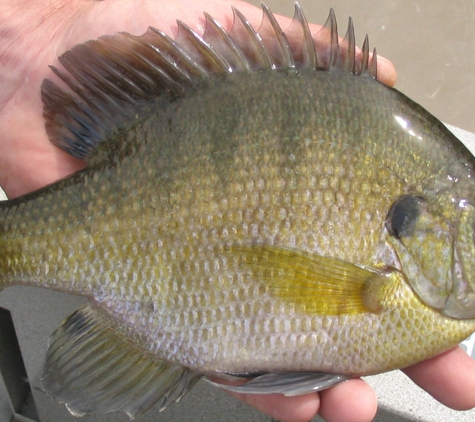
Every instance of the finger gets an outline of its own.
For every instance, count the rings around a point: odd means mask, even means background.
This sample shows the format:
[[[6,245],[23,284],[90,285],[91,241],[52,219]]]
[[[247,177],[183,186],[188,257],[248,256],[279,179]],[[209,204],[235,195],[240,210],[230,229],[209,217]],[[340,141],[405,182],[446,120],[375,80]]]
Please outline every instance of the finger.
[[[377,410],[377,399],[375,393],[369,385],[364,381],[360,379],[353,379],[326,390],[320,392],[321,405],[320,406],[319,415],[327,421],[332,422],[342,421],[349,422],[369,422],[373,420]]]
[[[307,422],[313,418],[317,413],[320,405],[320,399],[318,393],[313,393],[299,396],[287,397],[281,394],[257,395],[259,394],[240,394],[232,392],[227,392],[230,394],[260,411],[282,422]]]
[[[411,366],[403,370],[415,383],[425,390],[440,402],[447,406],[457,410],[467,410],[475,407],[475,361],[463,351],[459,346],[441,355],[426,361]]]
[[[395,68],[393,64],[389,60],[382,56],[378,55],[377,60],[377,79],[381,82],[387,85],[392,87],[395,85],[397,78],[397,73]]]

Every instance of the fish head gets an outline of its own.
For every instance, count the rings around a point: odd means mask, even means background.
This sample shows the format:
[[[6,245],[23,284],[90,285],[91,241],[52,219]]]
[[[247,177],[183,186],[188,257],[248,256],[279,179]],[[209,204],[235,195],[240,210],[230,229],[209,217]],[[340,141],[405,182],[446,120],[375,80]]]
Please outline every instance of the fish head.
[[[391,204],[385,223],[387,243],[393,251],[398,266],[415,292],[424,304],[437,310],[444,315],[457,319],[466,319],[475,318],[475,185],[472,173],[467,169],[455,177],[448,177],[445,183],[425,189],[422,194],[402,194]]]

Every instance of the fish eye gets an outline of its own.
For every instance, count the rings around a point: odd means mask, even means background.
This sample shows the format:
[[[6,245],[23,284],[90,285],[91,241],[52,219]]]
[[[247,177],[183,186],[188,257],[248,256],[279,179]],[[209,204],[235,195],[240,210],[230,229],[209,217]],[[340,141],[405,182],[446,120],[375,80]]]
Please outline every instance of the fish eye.
[[[408,194],[400,196],[391,206],[386,218],[385,226],[390,236],[400,239],[409,236],[413,233],[415,226],[421,210],[421,206],[425,201],[423,197]]]

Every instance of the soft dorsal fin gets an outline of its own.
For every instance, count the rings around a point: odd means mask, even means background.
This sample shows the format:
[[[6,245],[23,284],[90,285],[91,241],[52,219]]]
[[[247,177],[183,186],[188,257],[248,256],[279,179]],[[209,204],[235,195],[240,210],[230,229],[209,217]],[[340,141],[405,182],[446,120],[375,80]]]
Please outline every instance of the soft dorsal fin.
[[[47,132],[52,142],[75,157],[89,159],[99,144],[121,129],[131,126],[147,112],[148,105],[154,101],[169,101],[180,96],[188,89],[215,75],[227,75],[237,72],[251,72],[261,69],[281,70],[306,68],[321,72],[339,68],[356,75],[367,74],[376,78],[376,53],[369,59],[369,46],[366,38],[360,54],[356,56],[353,25],[350,18],[346,38],[339,44],[336,19],[332,9],[324,27],[312,36],[301,7],[296,2],[294,20],[286,31],[282,31],[271,11],[263,4],[263,20],[258,30],[254,29],[243,15],[234,7],[234,25],[227,33],[218,22],[205,12],[206,28],[202,38],[184,23],[178,20],[178,34],[175,41],[157,29],[151,28],[142,36],[135,36],[125,33],[102,37],[76,46],[62,55],[59,60],[65,70],[52,67],[53,72],[64,81],[70,90],[63,90],[50,80],[44,80],[42,87],[42,95]]]

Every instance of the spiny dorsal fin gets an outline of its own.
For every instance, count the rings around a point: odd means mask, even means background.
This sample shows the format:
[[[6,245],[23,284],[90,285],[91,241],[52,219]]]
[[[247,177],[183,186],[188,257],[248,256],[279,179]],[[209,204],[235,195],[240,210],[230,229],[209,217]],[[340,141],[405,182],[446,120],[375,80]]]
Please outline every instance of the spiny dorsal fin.
[[[66,71],[53,67],[53,71],[69,86],[71,92],[67,92],[48,80],[43,81],[42,89],[47,133],[54,144],[75,157],[89,159],[100,143],[104,141],[121,129],[131,126],[145,113],[151,101],[169,101],[182,95],[188,88],[201,82],[214,75],[222,75],[266,69],[280,70],[305,68],[327,71],[333,69],[341,69],[357,75],[366,74],[376,78],[376,54],[369,60],[369,46],[366,38],[360,55],[356,56],[353,25],[350,18],[346,38],[340,44],[335,15],[332,9],[326,23],[319,32],[312,36],[302,10],[296,2],[294,20],[286,31],[282,31],[274,16],[267,7],[263,5],[263,20],[257,32],[242,14],[234,7],[234,24],[228,34],[215,19],[206,13],[206,29],[202,38],[183,22],[178,21],[178,34],[175,41],[157,29],[151,28],[142,36],[135,36],[125,33],[107,36],[76,46],[58,59]]]
[[[66,319],[51,337],[42,379],[42,384],[46,392],[67,405],[69,411],[76,416],[92,414],[103,414],[115,411],[121,411],[133,418],[144,413],[156,404],[160,404],[159,410],[163,410],[174,402],[180,400],[193,386],[200,377],[184,367],[160,360],[144,350],[128,336],[123,333],[106,317],[91,305],[87,305]]]

